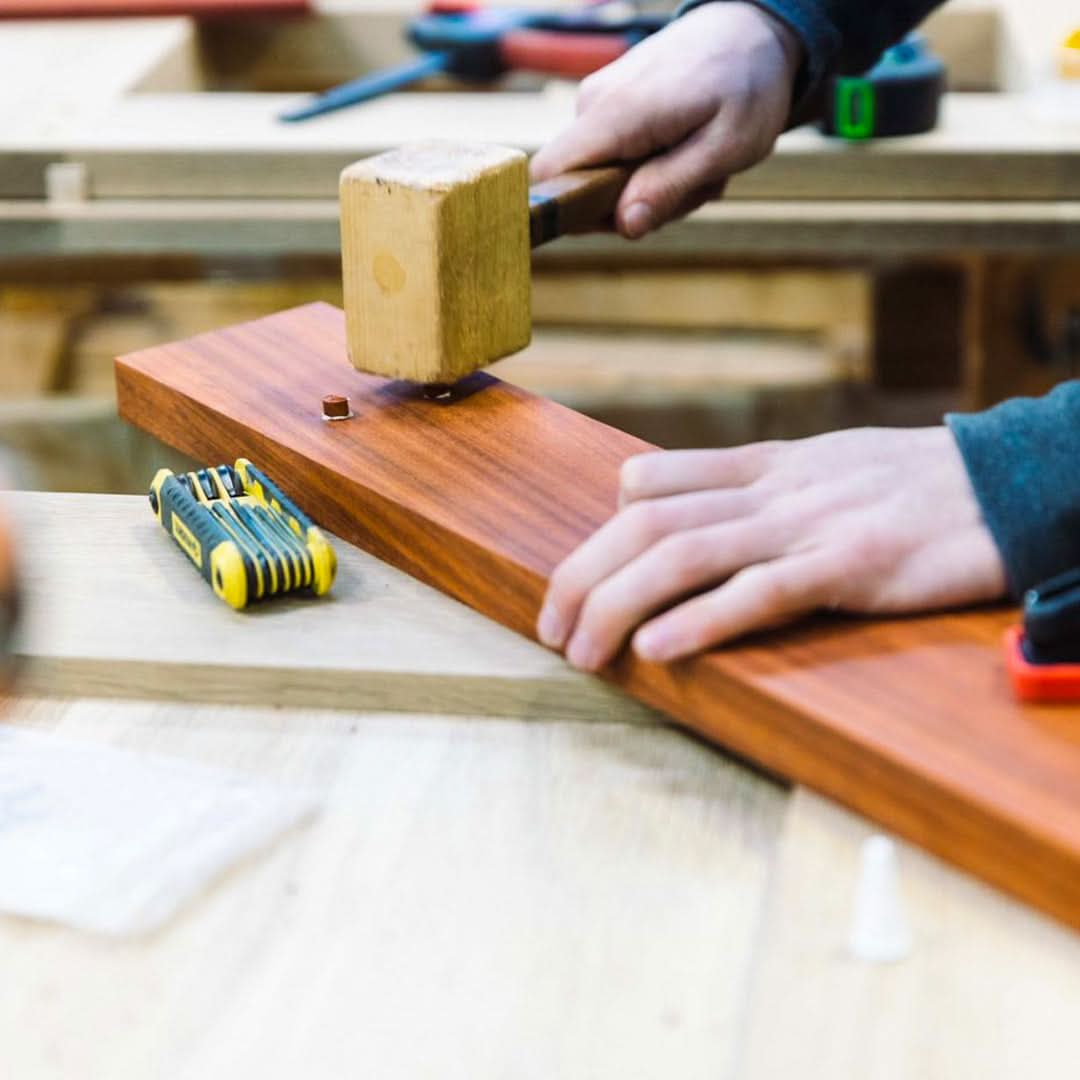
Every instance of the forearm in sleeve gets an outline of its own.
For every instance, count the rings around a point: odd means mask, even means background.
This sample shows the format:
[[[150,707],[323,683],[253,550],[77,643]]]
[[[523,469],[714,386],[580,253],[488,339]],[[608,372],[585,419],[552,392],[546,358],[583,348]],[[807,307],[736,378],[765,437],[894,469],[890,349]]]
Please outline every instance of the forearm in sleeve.
[[[1040,399],[1016,398],[980,414],[948,414],[946,421],[956,439],[988,527],[1003,558],[1011,590],[1017,597],[1029,588],[1080,564],[1080,381],[1070,381]]]

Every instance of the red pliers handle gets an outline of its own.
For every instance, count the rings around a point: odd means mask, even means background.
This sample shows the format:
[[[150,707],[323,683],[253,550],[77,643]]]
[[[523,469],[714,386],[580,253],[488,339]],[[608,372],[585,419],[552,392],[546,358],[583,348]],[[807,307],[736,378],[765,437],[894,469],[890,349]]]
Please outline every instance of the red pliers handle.
[[[587,33],[523,29],[505,33],[499,43],[500,56],[507,68],[574,79],[580,79],[600,69],[627,52],[637,39],[628,35]]]

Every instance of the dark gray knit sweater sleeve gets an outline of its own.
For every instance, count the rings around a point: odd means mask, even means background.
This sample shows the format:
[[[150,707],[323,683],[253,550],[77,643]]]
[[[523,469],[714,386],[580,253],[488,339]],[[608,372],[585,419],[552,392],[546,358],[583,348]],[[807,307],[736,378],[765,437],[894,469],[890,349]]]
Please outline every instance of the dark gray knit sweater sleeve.
[[[1001,554],[1013,593],[1019,597],[1025,590],[1065,570],[1080,565],[1080,381],[1070,381],[1041,399],[1017,398],[980,414],[950,414],[945,418],[956,439],[987,524]]]
[[[815,100],[823,79],[832,74],[859,74],[870,68],[885,49],[899,41],[944,0],[872,0],[749,0],[783,21],[802,39],[807,55],[796,90],[794,111],[803,120],[808,112],[807,103]],[[680,14],[706,3],[726,0],[685,0],[678,10]]]

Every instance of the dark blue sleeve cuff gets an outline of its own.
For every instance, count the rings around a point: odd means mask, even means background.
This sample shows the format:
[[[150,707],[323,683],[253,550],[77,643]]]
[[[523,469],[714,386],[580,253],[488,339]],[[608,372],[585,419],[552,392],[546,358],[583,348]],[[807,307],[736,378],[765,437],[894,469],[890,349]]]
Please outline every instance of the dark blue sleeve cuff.
[[[979,414],[949,414],[945,419],[958,444],[987,525],[1002,556],[1012,593],[1018,596],[1031,587],[1080,564],[1080,381],[1071,381],[1039,399],[1017,398]]]

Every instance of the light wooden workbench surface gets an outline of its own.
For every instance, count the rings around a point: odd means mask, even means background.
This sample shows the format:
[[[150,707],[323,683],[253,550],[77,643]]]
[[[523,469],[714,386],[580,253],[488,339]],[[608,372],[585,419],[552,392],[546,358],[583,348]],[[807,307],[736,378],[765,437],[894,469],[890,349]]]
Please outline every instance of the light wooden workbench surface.
[[[531,717],[651,719],[653,715],[606,685],[570,670],[557,656],[509,633],[476,613],[347,544],[338,542],[339,569],[332,593],[320,602],[301,594],[237,613],[218,600],[163,532],[143,498],[136,496],[66,496],[64,515],[55,515],[55,495],[26,493],[15,499],[15,523],[35,554],[22,573],[32,596],[20,651],[26,658],[24,691],[116,697],[149,697],[182,701]],[[109,573],[87,573],[86,551],[108,552]]]
[[[284,604],[237,616],[214,599],[137,498],[12,494],[3,505],[20,522],[30,610],[25,652],[71,674],[71,658],[94,657],[88,694],[60,679],[68,699],[23,696],[10,703],[6,723],[216,764],[320,788],[327,798],[322,816],[227,875],[166,928],[143,940],[113,941],[0,916],[0,1042],[4,1077],[139,1079],[417,1077],[822,1078],[953,1080],[1070,1075],[1080,1053],[1074,1006],[1080,992],[1080,938],[913,850],[901,847],[903,883],[917,943],[909,961],[869,968],[844,954],[859,844],[873,827],[802,791],[791,792],[644,714],[592,692],[550,655],[340,544],[342,577],[333,603]],[[457,684],[453,694],[428,693],[423,712],[394,707],[402,681],[334,709],[303,708],[298,702],[223,705],[215,679],[194,678],[187,701],[177,701],[175,668],[205,672],[208,652],[234,667],[245,693],[260,697],[243,665],[254,660],[282,688],[316,656],[360,687],[379,670]],[[113,700],[98,694],[124,692],[125,663],[155,663],[170,700]],[[575,719],[539,706],[537,686],[561,680],[582,695]],[[485,677],[506,684],[489,700],[473,682]],[[514,717],[490,714],[500,701]],[[154,695],[149,679],[132,692]],[[462,714],[463,692],[477,714]]]

